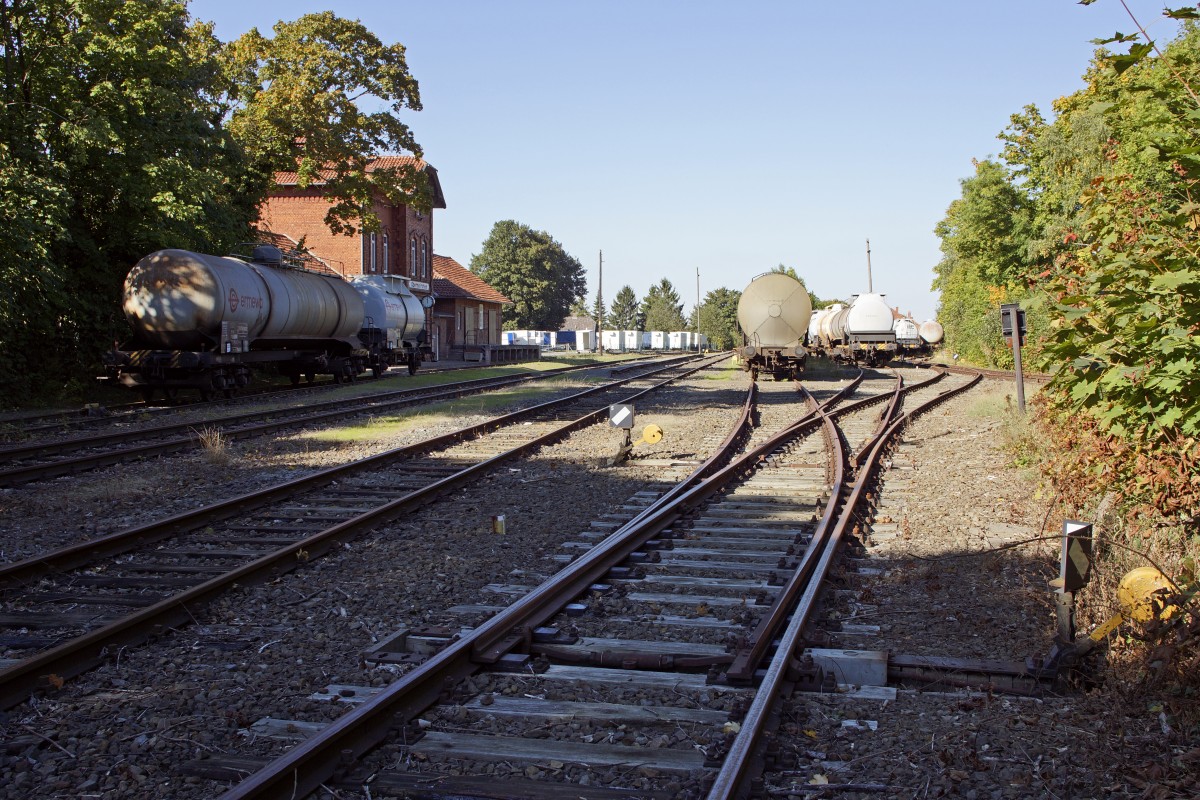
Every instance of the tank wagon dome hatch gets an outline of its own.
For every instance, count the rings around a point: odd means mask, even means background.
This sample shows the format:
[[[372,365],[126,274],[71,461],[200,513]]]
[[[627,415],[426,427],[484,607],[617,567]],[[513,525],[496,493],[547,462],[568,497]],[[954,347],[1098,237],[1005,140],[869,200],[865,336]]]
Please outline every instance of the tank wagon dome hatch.
[[[789,347],[801,345],[807,332],[812,312],[810,299],[807,290],[802,283],[784,273],[767,273],[752,280],[743,292],[738,304],[738,321],[749,343],[764,347]]]

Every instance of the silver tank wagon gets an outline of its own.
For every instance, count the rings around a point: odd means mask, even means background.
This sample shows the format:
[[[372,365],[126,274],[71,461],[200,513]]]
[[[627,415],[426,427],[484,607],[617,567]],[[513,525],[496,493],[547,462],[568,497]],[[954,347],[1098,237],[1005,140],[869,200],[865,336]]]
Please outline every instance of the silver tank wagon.
[[[739,325],[743,333],[743,346],[736,351],[745,368],[756,376],[760,370],[768,371],[778,380],[795,378],[803,369],[808,353],[804,345],[812,313],[811,301],[807,290],[801,282],[783,273],[767,273],[753,279],[743,292],[738,304],[737,316]]]

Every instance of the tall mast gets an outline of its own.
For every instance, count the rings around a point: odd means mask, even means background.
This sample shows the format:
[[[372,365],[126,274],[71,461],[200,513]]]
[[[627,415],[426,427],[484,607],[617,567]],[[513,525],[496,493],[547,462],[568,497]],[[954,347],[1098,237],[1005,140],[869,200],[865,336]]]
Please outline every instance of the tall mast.
[[[869,238],[866,241],[867,264],[868,272],[868,293],[873,293],[872,271],[871,266],[871,252]]]

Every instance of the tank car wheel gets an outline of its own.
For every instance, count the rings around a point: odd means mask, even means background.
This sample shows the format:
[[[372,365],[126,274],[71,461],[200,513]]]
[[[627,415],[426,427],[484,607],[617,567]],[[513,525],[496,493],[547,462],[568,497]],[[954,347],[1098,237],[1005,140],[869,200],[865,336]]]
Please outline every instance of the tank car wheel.
[[[288,376],[290,381],[290,385],[294,387],[299,386],[301,378],[300,374],[293,374]]]
[[[419,358],[414,354],[408,358],[408,371],[410,375],[414,375],[417,373],[419,366]]]
[[[313,384],[315,380],[315,373],[311,372],[307,372],[305,375],[305,381],[309,384]]]
[[[164,388],[164,396],[166,400],[173,403],[178,401],[179,397],[179,390],[176,388]]]
[[[142,386],[139,390],[142,398],[145,403],[150,403],[152,400],[155,393],[154,387],[150,386]]]
[[[382,368],[377,367],[373,367],[371,371],[374,378],[378,379],[382,376],[383,372]]]
[[[208,402],[212,399],[213,395],[212,391],[209,389],[201,389],[199,392],[201,400],[204,402]]]

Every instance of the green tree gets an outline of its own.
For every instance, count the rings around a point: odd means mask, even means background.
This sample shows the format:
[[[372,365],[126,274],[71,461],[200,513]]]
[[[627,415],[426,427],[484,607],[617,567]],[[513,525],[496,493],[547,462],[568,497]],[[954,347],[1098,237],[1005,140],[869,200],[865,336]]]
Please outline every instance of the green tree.
[[[699,319],[699,329],[708,339],[710,348],[720,350],[729,349],[740,342],[737,320],[737,307],[742,292],[725,288],[718,288],[708,292],[697,311]]]
[[[537,231],[514,220],[504,220],[495,223],[479,254],[471,256],[470,269],[514,302],[510,317],[505,322],[505,328],[557,330],[575,301],[583,297],[586,290],[586,277],[582,265],[545,231]]]
[[[799,276],[794,268],[780,263],[768,272],[775,273],[785,274],[801,283],[805,288],[809,295],[811,307],[814,309],[825,307],[839,301],[835,300],[827,301],[823,301],[818,298],[812,290],[808,288],[805,280]]]
[[[676,331],[684,329],[685,323],[682,312],[683,304],[676,290],[668,279],[664,278],[659,282],[651,287],[641,306],[645,329],[649,331]]]
[[[962,181],[962,196],[951,203],[944,218],[934,229],[941,240],[942,259],[936,267],[933,288],[942,292],[938,317],[946,331],[946,346],[973,362],[1001,366],[1006,365],[1007,353],[997,319],[1000,304],[1022,298],[1033,222],[1033,204],[1026,192],[1013,184],[1005,167],[992,160],[976,162],[976,175]]]
[[[215,249],[243,238],[254,203],[229,189],[246,175],[240,151],[221,128],[223,84],[210,25],[192,24],[184,2],[167,0],[128,3],[115,0],[35,1],[11,0],[0,3],[0,91],[5,107],[0,119],[0,241],[5,253],[0,274],[0,394],[12,398],[16,388],[53,391],[71,378],[82,381],[94,374],[101,349],[126,331],[120,304],[121,285],[130,266],[147,252],[167,246]]]
[[[619,290],[611,306],[608,317],[608,323],[611,328],[623,330],[639,330],[640,315],[639,310],[639,304],[633,289],[627,285]]]
[[[325,222],[334,232],[353,233],[359,228],[378,230],[381,223],[372,209],[372,199],[380,193],[391,202],[429,209],[428,181],[413,165],[367,171],[367,167],[378,155],[403,151],[420,156],[422,151],[400,116],[406,109],[421,110],[418,85],[408,69],[402,44],[385,45],[359,21],[343,19],[327,11],[276,24],[269,39],[254,28],[224,48],[224,62],[232,84],[227,100],[231,113],[229,128],[250,156],[261,185],[278,171],[296,171],[300,187],[322,180],[324,193],[333,203]],[[387,107],[368,114],[358,102],[366,96]]]

